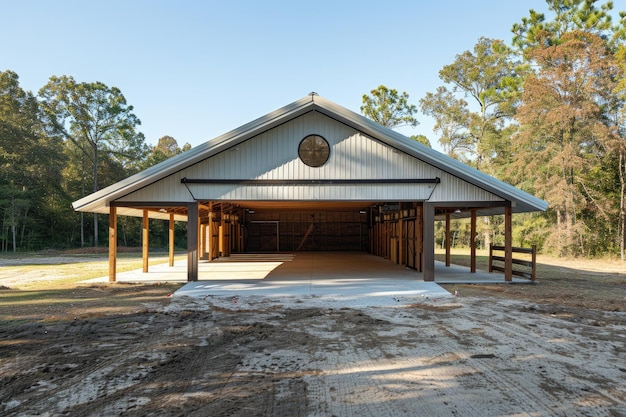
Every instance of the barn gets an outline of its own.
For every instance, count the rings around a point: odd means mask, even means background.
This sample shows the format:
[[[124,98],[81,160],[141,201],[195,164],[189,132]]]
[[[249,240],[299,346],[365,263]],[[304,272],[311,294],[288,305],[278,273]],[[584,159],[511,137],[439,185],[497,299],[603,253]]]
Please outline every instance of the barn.
[[[144,227],[144,268],[147,272],[147,232],[150,218],[162,219],[170,223],[170,263],[173,259],[174,221],[187,221],[187,281],[199,280],[197,264],[236,253],[319,251],[364,251],[421,272],[425,281],[435,281],[434,227],[436,218],[468,217],[475,232],[477,217],[505,214],[505,280],[511,280],[511,214],[547,210],[546,202],[401,135],[312,92],[301,99],[73,203],[75,211],[109,214],[109,281],[116,280],[117,234],[117,216],[142,216]]]

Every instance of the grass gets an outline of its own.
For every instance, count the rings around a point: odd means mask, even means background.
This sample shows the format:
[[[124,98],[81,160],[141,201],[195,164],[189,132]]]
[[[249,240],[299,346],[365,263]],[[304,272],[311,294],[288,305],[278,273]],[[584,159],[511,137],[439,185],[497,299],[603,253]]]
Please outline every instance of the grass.
[[[26,321],[49,321],[79,317],[86,317],[135,312],[145,309],[147,304],[168,303],[168,296],[181,286],[180,284],[161,284],[147,285],[115,283],[95,284],[82,284],[81,281],[108,275],[108,258],[106,254],[45,253],[43,254],[24,254],[4,256],[0,258],[0,262],[4,259],[9,265],[0,266],[0,278],[16,283],[9,288],[0,286],[0,327],[4,328]],[[117,270],[121,272],[139,269],[143,266],[142,254],[138,252],[118,253],[117,262]],[[168,254],[158,253],[150,256],[150,266],[166,263],[169,259]],[[14,277],[24,277],[24,282],[15,281]],[[186,255],[177,255],[175,260],[183,259]]]
[[[59,320],[73,320],[83,318],[119,315],[142,312],[154,305],[166,305],[169,301],[169,295],[179,288],[181,284],[115,284],[80,286],[72,288],[45,290],[30,290],[0,289],[0,328],[5,330],[24,322],[51,322]]]
[[[12,266],[3,266],[0,277],[10,275],[15,276],[34,276],[27,283],[19,284],[12,287],[32,291],[43,289],[48,290],[58,288],[66,288],[75,286],[80,281],[107,276],[109,267],[108,258],[98,255],[71,255],[72,259],[81,258],[80,262],[43,263],[35,262]],[[143,262],[141,253],[125,253],[118,255],[116,268],[118,272],[124,272],[142,268]],[[169,259],[167,255],[156,255],[150,257],[150,266],[166,263]],[[178,255],[175,260],[183,259],[184,255]]]
[[[589,308],[613,311],[626,311],[626,263],[613,259],[577,259],[555,258],[538,254],[537,261],[537,285],[508,285],[504,284],[482,285],[444,285],[449,292],[457,291],[464,296],[495,296],[512,299],[524,300],[536,303],[549,304],[578,308]],[[470,263],[469,250],[452,250],[451,255],[451,263],[469,267]],[[488,250],[477,253],[477,269],[488,270]],[[445,252],[440,250],[436,254],[436,260],[445,261]]]

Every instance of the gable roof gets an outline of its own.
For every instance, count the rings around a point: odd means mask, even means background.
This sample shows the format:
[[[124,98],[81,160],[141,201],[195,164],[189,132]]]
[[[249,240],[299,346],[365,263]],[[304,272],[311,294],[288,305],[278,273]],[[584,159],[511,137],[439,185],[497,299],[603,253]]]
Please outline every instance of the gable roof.
[[[306,113],[316,111],[355,129],[385,144],[504,199],[512,203],[513,212],[545,211],[548,203],[495,178],[481,172],[392,130],[384,127],[360,115],[319,96],[312,94],[193,148],[112,185],[78,200],[73,203],[73,208],[78,211],[106,213],[111,202],[162,179],[187,167],[197,163]]]

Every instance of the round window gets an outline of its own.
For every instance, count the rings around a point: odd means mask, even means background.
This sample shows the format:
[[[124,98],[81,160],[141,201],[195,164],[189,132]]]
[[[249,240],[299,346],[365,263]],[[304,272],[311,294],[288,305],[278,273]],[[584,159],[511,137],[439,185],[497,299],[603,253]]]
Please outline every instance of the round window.
[[[329,144],[322,136],[316,135],[308,135],[299,143],[298,153],[301,160],[307,165],[313,167],[320,167],[326,163],[330,154],[330,148]]]

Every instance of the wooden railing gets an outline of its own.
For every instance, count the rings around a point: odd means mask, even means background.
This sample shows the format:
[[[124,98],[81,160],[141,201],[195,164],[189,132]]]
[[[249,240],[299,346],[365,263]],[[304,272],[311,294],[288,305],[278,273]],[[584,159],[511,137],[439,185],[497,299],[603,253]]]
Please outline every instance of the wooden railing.
[[[516,253],[531,254],[531,260],[517,259],[513,258],[512,261],[513,265],[518,265],[528,268],[525,270],[513,269],[512,273],[513,275],[529,279],[534,282],[536,278],[536,245],[534,245],[530,248],[513,247],[511,252]],[[493,261],[505,262],[505,256],[494,256],[492,252],[496,251],[505,252],[505,246],[497,246],[493,245],[490,245],[489,258],[489,272],[498,271],[505,272],[505,266],[493,265]]]

